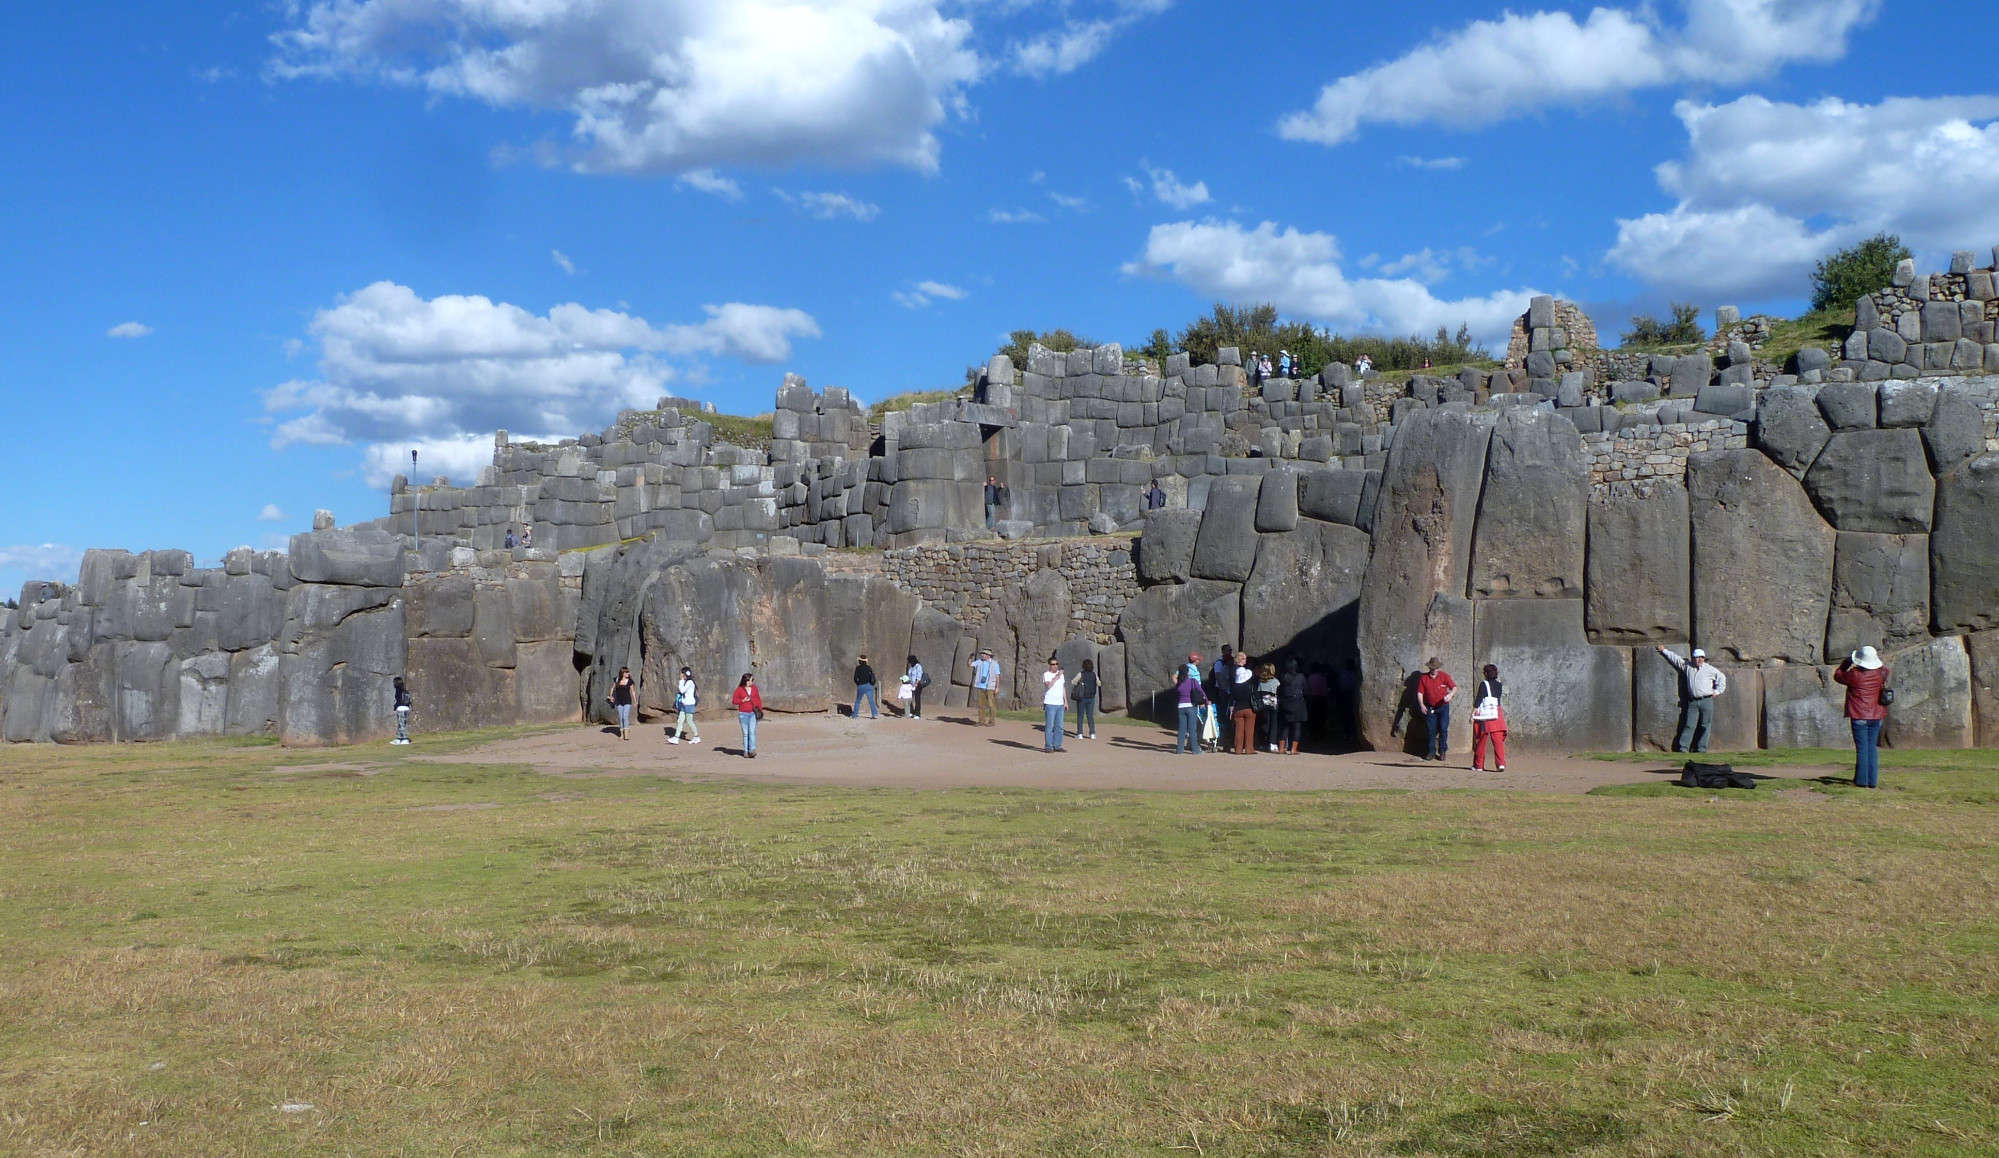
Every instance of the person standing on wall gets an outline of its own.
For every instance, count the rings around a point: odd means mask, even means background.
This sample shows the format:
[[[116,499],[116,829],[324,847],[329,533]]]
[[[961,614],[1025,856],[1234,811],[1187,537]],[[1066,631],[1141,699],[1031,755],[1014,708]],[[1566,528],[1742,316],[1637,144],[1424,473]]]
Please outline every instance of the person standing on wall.
[[[1233,755],[1254,754],[1257,716],[1256,707],[1256,683],[1247,653],[1235,656],[1229,691],[1234,729]]]
[[[923,691],[931,682],[917,656],[908,655],[905,675],[911,689],[910,719],[922,720],[922,705]]]
[[[997,692],[1001,672],[1001,668],[990,649],[982,649],[971,663],[973,674],[973,694],[978,724],[982,726],[996,726]]]
[[[867,655],[861,654],[858,659],[853,675],[856,692],[851,714],[858,721],[859,708],[864,699],[868,702],[871,713],[870,719],[879,719],[879,706],[876,687],[876,676],[868,661]]]
[[[763,703],[752,673],[746,672],[742,676],[732,696],[732,704],[738,712],[745,758],[754,759],[757,754],[757,726],[764,713]]]
[[[1856,747],[1856,758],[1854,783],[1858,788],[1878,789],[1878,748],[1881,732],[1894,693],[1887,688],[1891,673],[1880,658],[1876,648],[1869,645],[1852,654],[1834,673],[1833,680],[1846,687],[1845,714],[1849,720]]]
[[[1495,664],[1486,664],[1483,668],[1483,677],[1478,688],[1472,713],[1473,727],[1473,771],[1482,773],[1488,740],[1492,746],[1496,772],[1505,772],[1507,726],[1502,707],[1503,686]]]
[[[1067,682],[1058,657],[1051,656],[1046,670],[1042,677],[1044,685],[1044,753],[1063,752],[1064,719],[1067,700]]]
[[[995,527],[998,513],[1000,488],[994,476],[989,475],[984,485],[984,502],[986,517],[986,526],[989,530]]]
[[[1433,657],[1427,663],[1425,672],[1418,679],[1418,706],[1425,718],[1427,729],[1428,750],[1427,759],[1441,761],[1447,757],[1450,722],[1450,705],[1457,687],[1452,677],[1443,670],[1443,664],[1439,658]]]
[[[635,681],[629,668],[621,666],[610,694],[607,698],[614,708],[617,716],[620,739],[628,741],[635,696]]]
[[[1076,739],[1095,739],[1096,708],[1101,686],[1092,660],[1086,659],[1081,662],[1081,669],[1072,682],[1071,695],[1076,706],[1078,723]]]
[[[392,688],[392,700],[397,722],[397,734],[391,743],[395,745],[407,745],[411,743],[408,730],[408,722],[411,709],[412,698],[403,678],[398,676],[393,679]]]
[[[1167,497],[1158,479],[1154,478],[1147,495],[1147,510],[1157,510],[1165,508],[1167,504]]]
[[[505,532],[504,545],[505,549],[512,550],[516,548],[518,544],[517,538],[513,528],[510,524]]]
[[[669,744],[680,744],[684,735],[694,744],[701,743],[696,716],[698,705],[697,685],[690,667],[682,667],[677,684],[675,705],[677,716],[674,732],[668,738]]]
[[[1706,651],[1695,647],[1689,661],[1661,645],[1655,648],[1681,675],[1681,725],[1674,747],[1677,752],[1708,752],[1713,725],[1713,702],[1727,691],[1727,677],[1719,668],[1707,662]]]

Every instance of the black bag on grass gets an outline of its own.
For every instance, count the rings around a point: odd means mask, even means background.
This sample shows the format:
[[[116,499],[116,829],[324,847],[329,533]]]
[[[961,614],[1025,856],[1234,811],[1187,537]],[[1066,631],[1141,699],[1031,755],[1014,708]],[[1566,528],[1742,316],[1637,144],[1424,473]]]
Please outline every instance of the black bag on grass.
[[[1689,761],[1684,766],[1679,786],[1706,789],[1719,789],[1726,788],[1755,789],[1756,779],[1749,774],[1735,771],[1729,764],[1711,764]]]

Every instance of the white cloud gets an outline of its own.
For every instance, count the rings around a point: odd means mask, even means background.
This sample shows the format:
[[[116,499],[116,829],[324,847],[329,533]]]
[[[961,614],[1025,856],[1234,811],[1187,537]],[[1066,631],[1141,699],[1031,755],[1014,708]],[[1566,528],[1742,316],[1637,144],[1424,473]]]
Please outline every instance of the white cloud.
[[[1061,193],[1049,191],[1048,198],[1062,208],[1074,212],[1087,212],[1088,206],[1087,197],[1067,195]]]
[[[282,522],[286,517],[284,512],[274,503],[266,503],[257,516],[257,521],[266,522]]]
[[[1211,198],[1205,182],[1197,182],[1190,186],[1180,182],[1175,173],[1169,169],[1152,168],[1145,162],[1141,161],[1149,180],[1149,184],[1127,177],[1125,182],[1135,195],[1142,197],[1148,189],[1158,201],[1174,209],[1183,211],[1197,205],[1209,202]]]
[[[778,193],[788,201],[795,201],[811,216],[824,220],[846,217],[863,222],[873,221],[881,213],[878,205],[850,197],[844,193],[824,192],[806,192],[793,196],[779,189]]]
[[[1024,224],[1041,223],[1046,219],[1040,215],[1024,209],[1011,211],[995,208],[988,213],[988,221],[998,224]]]
[[[1397,164],[1402,166],[1437,171],[1448,171],[1460,169],[1467,164],[1467,158],[1456,156],[1449,156],[1433,158],[1405,155],[1397,158]]]
[[[950,300],[962,300],[969,296],[968,291],[956,286],[931,280],[917,282],[917,290],[932,297]]]
[[[134,321],[129,321],[111,327],[107,332],[108,337],[123,339],[137,339],[145,337],[154,332],[153,328],[144,324]]]
[[[1615,267],[1670,292],[1700,296],[1795,297],[1806,293],[1808,270],[1826,252],[1886,229],[1932,259],[1999,237],[1999,96],[1889,99],[1871,106],[1830,99],[1803,106],[1749,96],[1721,105],[1682,102],[1675,108],[1690,138],[1688,158],[1658,166],[1659,183],[1679,200],[1672,210],[1619,221],[1618,243],[1606,255]]]
[[[727,200],[741,200],[744,196],[738,183],[734,180],[719,176],[712,169],[702,168],[683,173],[677,178],[678,182],[702,192],[721,197]]]
[[[577,268],[572,260],[558,249],[551,249],[551,255],[553,262],[567,274],[573,276],[577,273]]]
[[[933,132],[982,74],[982,63],[967,45],[971,24],[944,16],[938,0],[371,0],[292,0],[272,71],[279,76],[358,76],[506,106],[557,109],[573,115],[574,165],[592,171],[685,173],[720,164],[891,164],[934,170],[940,145]]]
[[[1096,58],[1117,34],[1148,16],[1163,12],[1171,6],[1172,0],[1115,0],[1106,16],[1094,19],[1067,19],[1061,27],[1012,46],[1012,63],[1015,71],[1038,78],[1069,73]]]
[[[70,583],[75,577],[84,552],[72,547],[50,543],[37,544],[24,544],[0,547],[0,572],[12,572],[22,575],[24,579],[53,580]]]
[[[1323,88],[1314,109],[1285,116],[1278,125],[1281,136],[1333,145],[1352,139],[1364,123],[1479,127],[1550,106],[1583,106],[1640,90],[1674,83],[1735,84],[1766,76],[1788,63],[1832,61],[1845,55],[1849,31],[1874,16],[1880,0],[1686,0],[1683,27],[1664,27],[1649,4],[1633,9],[1595,8],[1581,24],[1567,12],[1506,13],[1497,20],[1479,20],[1401,57],[1345,77]]]
[[[480,471],[493,463],[494,441],[492,433],[467,433],[440,438],[426,438],[368,445],[363,451],[362,476],[366,485],[385,489],[398,473],[422,485],[441,474],[461,485],[475,482]],[[509,432],[514,441],[554,442],[563,437],[573,437],[575,432],[560,433]],[[412,449],[419,453],[413,477],[409,456]]]
[[[1322,322],[1343,330],[1427,335],[1441,325],[1454,330],[1462,323],[1487,343],[1502,342],[1534,293],[1530,288],[1456,300],[1439,299],[1420,281],[1404,278],[1347,279],[1340,267],[1342,258],[1335,237],[1321,232],[1305,233],[1266,222],[1249,231],[1235,222],[1211,221],[1163,224],[1153,227],[1141,258],[1124,266],[1126,274],[1175,280],[1210,298],[1240,302],[1270,302],[1287,315]]]
[[[436,441],[442,446],[477,437],[489,440],[494,429],[573,434],[603,426],[620,408],[650,406],[667,382],[682,374],[666,357],[725,356],[765,364],[789,357],[792,337],[818,337],[818,324],[803,311],[740,303],[708,306],[702,323],[656,326],[627,313],[566,304],[543,315],[478,296],[447,295],[427,300],[398,284],[380,281],[316,315],[309,329],[320,350],[319,379],[288,382],[266,392],[267,412],[292,416],[278,425],[272,445]]]

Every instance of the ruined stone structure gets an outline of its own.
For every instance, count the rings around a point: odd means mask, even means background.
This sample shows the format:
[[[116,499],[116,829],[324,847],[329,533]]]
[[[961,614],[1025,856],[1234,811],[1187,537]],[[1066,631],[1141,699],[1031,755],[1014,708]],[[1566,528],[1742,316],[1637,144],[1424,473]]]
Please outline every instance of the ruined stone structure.
[[[1309,658],[1359,672],[1359,729],[1376,748],[1398,745],[1410,672],[1434,654],[1463,678],[1488,661],[1505,672],[1514,743],[1528,750],[1662,747],[1673,731],[1678,685],[1652,644],[1704,645],[1733,678],[1717,719],[1719,746],[1848,744],[1829,664],[1863,643],[1884,648],[1897,674],[1888,732],[1900,746],[1999,744],[1999,389],[1993,273],[1961,255],[1952,272],[1898,282],[1864,302],[1854,340],[1779,368],[1756,357],[1757,322],[1723,314],[1710,352],[1668,357],[1595,350],[1566,303],[1537,299],[1524,319],[1521,366],[1391,381],[1334,365],[1316,379],[1251,381],[1230,349],[1213,365],[1133,362],[1117,347],[994,359],[962,396],[873,420],[848,393],[785,378],[767,436],[729,444],[696,404],[669,398],[598,433],[544,447],[496,437],[494,460],[472,487],[394,485],[387,517],[341,529],[325,514],[284,553],[240,551],[207,568],[183,551],[89,551],[75,583],[30,582],[0,632],[0,734],[10,741],[93,742],[268,733],[298,746],[380,739],[392,729],[389,681],[407,675],[420,725],[433,729],[600,718],[618,666],[641,673],[641,712],[664,714],[679,667],[694,667],[713,711],[741,671],[755,670],[773,710],[822,711],[845,698],[853,656],[866,651],[887,671],[918,655],[947,706],[964,703],[971,654],[995,649],[1015,700],[1032,702],[1047,654],[1098,663],[1105,710],[1150,714],[1188,650]],[[503,547],[508,526],[532,525],[535,547]],[[1008,488],[989,528],[985,479]]]

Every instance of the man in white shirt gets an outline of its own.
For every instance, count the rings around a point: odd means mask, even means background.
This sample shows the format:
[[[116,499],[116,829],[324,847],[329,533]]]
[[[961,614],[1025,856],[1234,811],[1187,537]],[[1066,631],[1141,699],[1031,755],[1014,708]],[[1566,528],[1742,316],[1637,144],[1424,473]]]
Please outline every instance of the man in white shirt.
[[[1051,656],[1048,667],[1042,677],[1044,684],[1044,752],[1062,752],[1067,698],[1067,679],[1062,670],[1059,659]]]
[[[1707,661],[1705,650],[1693,648],[1691,661],[1662,646],[1655,649],[1682,674],[1682,699],[1681,725],[1674,748],[1682,752],[1707,753],[1712,730],[1714,700],[1727,691],[1727,679],[1725,673]]]

